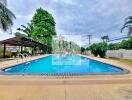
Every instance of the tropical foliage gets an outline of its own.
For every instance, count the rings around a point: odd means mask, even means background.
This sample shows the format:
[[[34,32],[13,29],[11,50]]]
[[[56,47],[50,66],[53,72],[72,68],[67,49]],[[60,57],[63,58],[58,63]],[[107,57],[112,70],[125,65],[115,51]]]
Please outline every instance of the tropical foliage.
[[[26,34],[26,36],[31,38],[34,39],[34,40],[48,45],[48,48],[42,48],[40,49],[44,49],[45,52],[51,52],[52,40],[52,36],[55,35],[56,35],[55,24],[56,24],[54,19],[52,15],[48,12],[45,10],[41,8],[38,8],[36,11],[36,12],[32,18],[31,22],[27,23],[26,27],[25,25],[21,25],[21,28],[18,28],[17,30]]]
[[[106,56],[106,51],[109,50],[115,50],[124,49],[128,49],[126,50],[132,49],[132,38],[129,38],[131,39],[120,41],[122,42],[116,43],[109,43],[111,44],[103,43],[95,43],[90,46],[91,47],[89,47],[85,49],[89,51],[89,49],[94,56],[99,56],[103,58]]]
[[[83,54],[84,53],[86,49],[83,47],[81,47],[81,53]]]
[[[52,15],[45,10],[41,8],[40,8],[36,10],[36,12],[33,17],[30,23],[27,23],[27,26],[23,25],[21,25],[21,28],[16,29],[18,30],[25,33],[27,36],[32,38],[36,40],[37,41],[48,44],[49,45],[51,45],[51,40],[53,35],[56,35],[55,24],[56,24],[54,19]]]
[[[27,37],[31,37],[32,35],[33,29],[34,29],[32,24],[31,23],[27,23],[27,26],[23,25],[20,26],[22,27],[17,29],[17,30],[22,32],[26,34]]]
[[[104,58],[106,55],[107,48],[107,44],[105,43],[96,43],[92,44],[89,48],[90,51],[91,49],[91,53],[95,56],[99,56],[98,55],[102,58]]]
[[[43,8],[39,8],[38,10],[37,8],[35,15],[34,15],[32,20],[31,21],[32,24],[34,28],[33,29],[32,36],[34,39],[47,44],[50,46],[51,46],[52,40],[52,36],[55,35],[56,35],[55,26],[56,23],[55,23],[54,19],[51,14],[47,12],[48,11],[41,9]]]
[[[121,27],[121,32],[126,28],[128,28],[129,29],[128,34],[129,35],[131,35],[132,33],[132,16],[129,16],[129,17],[125,19],[125,22],[122,28]]]
[[[5,6],[1,3],[0,4],[0,27],[3,31],[7,31],[9,28],[10,27],[13,25],[13,19],[15,19],[16,18],[14,14]]]
[[[131,38],[127,40],[123,40],[120,44],[120,48],[123,49],[132,49],[132,38]]]
[[[113,50],[126,49],[132,49],[132,38],[129,38],[131,39],[120,41],[122,42],[116,43],[112,43],[108,45],[108,50]]]
[[[118,50],[120,47],[119,43],[110,43],[108,46],[108,50]]]

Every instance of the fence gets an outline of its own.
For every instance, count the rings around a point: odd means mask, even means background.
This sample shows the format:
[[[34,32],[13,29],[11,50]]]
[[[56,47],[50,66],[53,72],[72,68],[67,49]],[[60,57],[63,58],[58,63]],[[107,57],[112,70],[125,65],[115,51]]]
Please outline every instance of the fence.
[[[132,50],[126,50],[120,49],[122,50],[108,50],[106,54],[107,57],[111,57],[120,58],[128,59],[132,59]]]
[[[109,50],[106,52],[106,56],[107,58],[111,57],[118,58],[128,59],[132,59],[132,50],[126,50],[122,49],[120,50]],[[93,56],[90,51],[88,51],[84,53],[87,55],[92,56]]]

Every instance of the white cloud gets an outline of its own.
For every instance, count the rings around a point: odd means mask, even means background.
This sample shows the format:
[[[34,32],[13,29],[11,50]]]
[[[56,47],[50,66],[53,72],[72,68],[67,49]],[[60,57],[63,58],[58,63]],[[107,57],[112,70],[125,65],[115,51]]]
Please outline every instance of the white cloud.
[[[34,13],[36,9],[37,8],[42,7],[47,10],[51,12],[55,18],[56,22],[57,33],[60,34],[74,34],[78,33],[81,35],[86,35],[90,33],[93,35],[93,42],[97,42],[99,41],[101,36],[104,35],[105,35],[109,34],[111,38],[112,37],[116,36],[121,35],[120,30],[120,29],[123,24],[123,22],[124,18],[130,15],[132,11],[132,0],[25,0],[8,0],[8,5],[9,9],[14,12],[17,18],[14,22],[13,31],[14,32],[17,30],[15,29],[21,26],[19,25],[26,24],[30,20]],[[84,44],[88,43],[86,39],[85,41],[83,41]]]
[[[16,15],[16,19],[24,19],[31,20],[33,15],[27,15],[29,16],[21,15]]]
[[[63,3],[72,5],[76,3],[73,2],[73,0],[53,0],[53,1],[58,3],[59,2],[63,2]]]
[[[0,41],[6,39],[10,38],[14,36],[13,34],[9,34],[8,32],[3,32],[1,29],[0,31]]]

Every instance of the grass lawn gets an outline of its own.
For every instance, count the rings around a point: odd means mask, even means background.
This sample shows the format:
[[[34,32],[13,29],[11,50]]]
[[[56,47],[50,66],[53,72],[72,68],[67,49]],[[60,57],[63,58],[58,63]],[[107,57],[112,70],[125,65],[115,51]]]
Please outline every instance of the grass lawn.
[[[114,58],[109,58],[109,59],[115,60],[129,64],[131,64],[132,66],[132,59],[126,59]]]

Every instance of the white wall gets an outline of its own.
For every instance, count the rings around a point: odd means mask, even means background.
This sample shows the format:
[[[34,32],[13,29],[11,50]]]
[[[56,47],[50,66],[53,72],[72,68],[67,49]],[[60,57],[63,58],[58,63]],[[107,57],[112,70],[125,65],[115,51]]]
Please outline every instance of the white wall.
[[[132,50],[125,50],[121,49],[123,50],[108,50],[106,54],[107,57],[111,57],[120,58],[128,59],[132,59]]]

